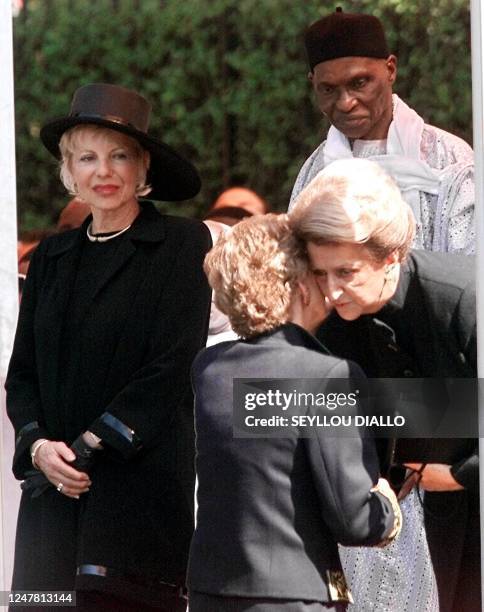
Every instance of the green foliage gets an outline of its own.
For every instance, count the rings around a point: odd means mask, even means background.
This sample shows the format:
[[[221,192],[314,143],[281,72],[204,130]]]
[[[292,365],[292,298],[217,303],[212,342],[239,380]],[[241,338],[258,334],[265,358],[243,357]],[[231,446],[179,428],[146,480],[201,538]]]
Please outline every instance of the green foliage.
[[[89,82],[110,82],[137,89],[153,103],[152,132],[197,164],[203,179],[203,190],[193,202],[161,205],[166,212],[190,215],[202,214],[220,191],[231,184],[247,185],[260,193],[275,209],[284,210],[299,166],[321,140],[327,127],[313,104],[302,42],[304,28],[329,10],[329,3],[315,0],[137,0],[27,0],[26,8],[14,22],[18,194],[20,227],[24,230],[52,224],[68,198],[58,178],[56,163],[43,148],[39,139],[39,127],[49,119],[66,113],[74,89]],[[431,0],[425,3],[412,0],[356,0],[340,3],[345,10],[371,12],[383,18],[391,48],[399,57],[399,72],[396,91],[428,121],[471,140],[471,85],[468,2],[463,0]]]

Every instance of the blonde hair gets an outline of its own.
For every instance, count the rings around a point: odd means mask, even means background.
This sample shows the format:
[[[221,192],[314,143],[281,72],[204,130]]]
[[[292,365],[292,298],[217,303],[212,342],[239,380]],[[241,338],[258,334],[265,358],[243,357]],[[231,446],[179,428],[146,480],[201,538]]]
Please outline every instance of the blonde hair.
[[[235,225],[225,235],[221,235],[216,244],[206,256],[204,266],[209,282],[215,293],[215,302],[220,311],[228,316],[233,329],[239,336],[246,338],[269,331],[288,321],[292,293],[298,279],[302,278],[307,271],[307,260],[303,243],[296,238],[290,229],[288,215],[267,214],[246,219]]]
[[[415,236],[415,221],[412,210],[403,199],[399,189],[391,177],[377,163],[362,159],[347,159],[333,162],[318,174],[301,193],[290,216],[292,229],[303,241],[318,244],[342,243],[363,244],[375,260],[382,261],[393,252],[398,252],[400,262],[405,259]]]
[[[74,196],[78,195],[73,177],[71,171],[71,164],[73,155],[81,135],[90,134],[94,134],[122,143],[130,148],[139,164],[140,179],[136,189],[135,195],[139,197],[147,195],[151,191],[151,187],[146,184],[146,178],[149,166],[149,158],[146,154],[147,152],[137,140],[121,132],[100,125],[92,124],[80,124],[64,132],[59,142],[59,149],[61,153],[60,176],[62,182],[70,194]]]

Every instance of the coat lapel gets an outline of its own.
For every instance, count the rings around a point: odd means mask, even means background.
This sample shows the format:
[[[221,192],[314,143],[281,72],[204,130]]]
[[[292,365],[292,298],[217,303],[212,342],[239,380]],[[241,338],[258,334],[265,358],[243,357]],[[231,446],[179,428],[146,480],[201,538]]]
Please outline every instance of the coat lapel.
[[[55,297],[55,301],[56,319],[57,323],[56,328],[60,334],[60,319],[65,311],[74,285],[77,269],[82,251],[82,234],[79,232],[72,236],[72,240],[66,242],[60,247],[51,251],[48,256],[57,258],[56,268]]]
[[[244,342],[255,342],[263,344],[279,344],[286,346],[288,343],[294,346],[299,346],[319,351],[319,352],[330,355],[332,354],[326,346],[317,338],[298,325],[290,322],[259,336],[251,340],[247,340]]]
[[[46,290],[42,295],[42,310],[48,314],[42,318],[47,324],[43,333],[44,336],[39,343],[44,347],[44,353],[48,362],[49,397],[48,401],[53,405],[57,403],[58,397],[57,393],[61,360],[60,356],[63,325],[66,310],[75,280],[75,273],[82,251],[82,235],[76,231],[64,235],[60,241],[48,252],[48,257],[55,264],[49,267],[54,275],[54,280],[52,290]],[[57,419],[56,428],[58,432],[63,431],[62,416],[63,412],[60,408],[51,412],[52,416]]]

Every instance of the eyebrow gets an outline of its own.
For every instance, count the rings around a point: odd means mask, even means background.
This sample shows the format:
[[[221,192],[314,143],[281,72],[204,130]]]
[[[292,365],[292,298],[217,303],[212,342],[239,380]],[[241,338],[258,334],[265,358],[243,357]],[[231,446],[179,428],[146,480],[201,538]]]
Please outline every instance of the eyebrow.
[[[128,146],[126,145],[119,145],[109,149],[109,153],[112,153],[113,151],[122,150],[128,151],[130,150]],[[79,149],[79,154],[88,153],[95,153],[97,152],[93,149],[87,149],[89,148],[81,149],[83,148]]]
[[[368,70],[360,70],[354,74],[345,80],[344,79],[343,84],[347,84],[355,80],[363,78],[371,78],[371,75]],[[317,87],[321,86],[325,86],[334,87],[340,85],[339,81],[336,85],[334,82],[323,80],[317,83]]]
[[[358,263],[356,261],[352,260],[350,261],[344,262],[330,268],[336,270],[344,268],[347,269],[351,269],[355,267],[358,267]],[[324,268],[312,267],[310,264],[310,270],[313,272],[326,272],[328,268]]]

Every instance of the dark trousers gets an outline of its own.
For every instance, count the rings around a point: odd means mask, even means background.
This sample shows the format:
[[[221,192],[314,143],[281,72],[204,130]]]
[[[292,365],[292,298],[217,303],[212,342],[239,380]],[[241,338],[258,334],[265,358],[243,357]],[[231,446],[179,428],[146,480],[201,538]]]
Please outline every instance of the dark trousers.
[[[441,612],[481,612],[480,540],[480,520],[478,499],[465,491],[454,492],[426,493],[424,503],[426,529],[432,563],[434,567],[438,587],[440,608]]]
[[[187,600],[175,596],[170,599],[165,598],[156,607],[134,600],[129,600],[106,593],[98,591],[76,591],[76,605],[67,607],[54,606],[10,607],[10,612],[90,612],[186,612],[187,604]]]
[[[138,601],[132,601],[106,593],[95,591],[78,591],[75,610],[82,612],[182,612],[186,612],[187,600],[174,596],[169,600],[160,601],[159,605],[155,607]]]
[[[194,591],[189,594],[189,608],[190,612],[330,612],[344,612],[347,608],[347,604],[343,603],[326,603],[311,601],[286,600],[280,599],[258,598],[228,597],[211,595]]]

